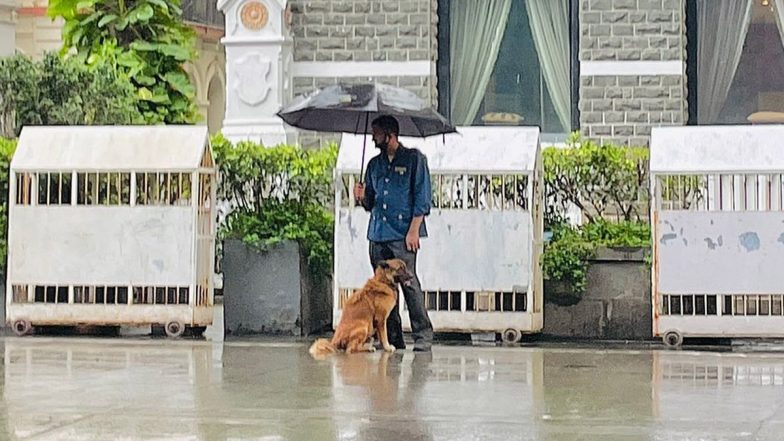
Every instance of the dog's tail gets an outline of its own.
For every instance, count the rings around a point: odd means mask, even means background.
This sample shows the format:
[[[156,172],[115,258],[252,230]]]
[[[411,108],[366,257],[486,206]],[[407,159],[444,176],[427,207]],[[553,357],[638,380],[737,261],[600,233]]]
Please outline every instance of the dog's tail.
[[[337,352],[337,348],[331,343],[331,341],[323,338],[319,338],[310,346],[309,352],[314,358],[321,359],[325,358],[327,356]]]

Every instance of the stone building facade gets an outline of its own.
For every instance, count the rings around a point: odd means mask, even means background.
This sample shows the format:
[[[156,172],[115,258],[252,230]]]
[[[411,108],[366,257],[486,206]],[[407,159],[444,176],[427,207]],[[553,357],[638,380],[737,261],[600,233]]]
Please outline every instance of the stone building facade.
[[[663,125],[685,125],[688,118],[686,79],[686,39],[685,0],[582,0],[580,7],[580,88],[579,92],[580,126],[582,133],[593,138],[637,145],[647,145],[652,127]]]
[[[294,92],[297,94],[338,81],[360,81],[375,80],[407,88],[432,102],[436,103],[437,13],[437,0],[379,1],[314,1],[294,0],[290,2],[293,14],[294,59],[295,65]]]
[[[648,145],[652,127],[663,125],[684,125],[688,117],[686,69],[686,0],[573,0],[573,6],[578,8],[579,36],[576,50],[579,55],[579,90],[575,92],[579,111],[579,131],[591,138],[623,144]],[[439,9],[447,3],[433,0],[377,1],[320,0],[293,0],[294,72],[295,94],[340,81],[347,82],[377,80],[401,86],[413,91],[437,106],[439,89],[437,73],[438,51]]]
[[[540,116],[526,117],[522,124],[539,125],[556,141],[575,129],[594,139],[628,145],[648,145],[652,127],[667,125],[682,125],[696,122],[696,5],[702,0],[562,0],[569,8],[561,18],[569,29],[569,56],[571,107],[569,125],[562,106],[558,131],[540,122],[556,114],[542,100]],[[447,115],[450,78],[454,76],[449,59],[454,54],[449,47],[451,22],[447,10],[469,3],[462,0],[241,0],[237,11],[246,3],[260,2],[268,11],[286,9],[289,37],[293,42],[293,61],[285,70],[295,95],[338,82],[380,81],[412,90]],[[216,24],[216,4],[226,0],[194,0],[212,18],[192,20],[200,36],[201,59],[188,68],[197,87],[199,104],[212,126],[217,127],[225,108],[227,98],[238,80],[227,74],[225,52],[221,42],[227,38],[224,26]],[[59,47],[59,24],[43,16],[46,0],[0,0],[0,32],[7,31],[7,23],[16,21],[15,46],[22,52],[39,55],[42,50]],[[749,47],[763,46],[767,57],[781,53],[780,65],[784,66],[784,48],[763,43],[778,39],[773,13],[767,17],[770,0],[759,2],[754,0],[752,27],[758,41],[747,40]],[[771,110],[764,108],[784,101],[783,85],[780,91],[754,90],[761,104],[749,103],[740,111]],[[547,94],[543,68],[541,75],[516,80],[536,91],[526,95],[535,98]],[[748,53],[737,72],[763,72],[747,59],[762,56]],[[304,144],[315,144],[328,138],[302,133],[299,140]],[[525,0],[508,0],[517,15],[525,15]],[[518,61],[533,64],[539,52],[530,50]],[[16,1],[18,6],[9,21],[6,4]],[[761,77],[751,81],[757,85],[775,82]],[[492,109],[483,107],[481,114],[492,113]],[[479,29],[468,29],[470,33],[479,35]],[[500,91],[504,84],[493,84]],[[483,124],[479,117],[473,124]]]

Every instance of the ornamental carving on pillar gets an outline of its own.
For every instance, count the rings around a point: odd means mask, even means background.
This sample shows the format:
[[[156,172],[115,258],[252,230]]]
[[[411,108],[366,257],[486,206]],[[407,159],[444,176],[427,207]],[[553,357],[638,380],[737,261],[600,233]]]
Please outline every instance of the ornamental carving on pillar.
[[[241,21],[244,27],[250,30],[257,31],[263,29],[269,21],[269,13],[266,7],[261,2],[255,1],[250,1],[242,6],[240,13]]]
[[[240,100],[251,106],[256,106],[264,102],[267,98],[271,89],[269,78],[273,61],[258,52],[252,52],[234,62],[235,91]]]
[[[292,89],[291,80],[292,76],[291,71],[291,67],[293,60],[293,51],[287,51],[283,58],[283,79],[282,77],[283,84],[282,84],[284,93],[283,94],[283,104],[288,104],[292,95]]]

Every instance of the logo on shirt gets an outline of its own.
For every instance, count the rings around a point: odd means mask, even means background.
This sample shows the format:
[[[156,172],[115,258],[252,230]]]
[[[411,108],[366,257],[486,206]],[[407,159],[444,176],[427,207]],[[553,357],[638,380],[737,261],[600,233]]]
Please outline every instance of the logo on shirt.
[[[403,175],[406,173],[407,169],[408,168],[404,167],[396,166],[394,169],[395,172],[402,176]]]

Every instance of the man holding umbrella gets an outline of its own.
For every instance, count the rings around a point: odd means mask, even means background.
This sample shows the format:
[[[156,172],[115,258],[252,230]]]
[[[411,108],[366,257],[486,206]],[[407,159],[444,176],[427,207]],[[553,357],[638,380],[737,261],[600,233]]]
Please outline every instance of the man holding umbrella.
[[[433,337],[433,329],[424,304],[424,297],[416,271],[416,259],[420,244],[420,238],[428,236],[424,219],[430,212],[432,198],[430,176],[426,158],[420,151],[403,146],[399,141],[398,136],[400,131],[398,121],[390,115],[381,115],[373,120],[371,125],[373,140],[380,153],[368,162],[364,184],[355,184],[354,195],[364,208],[371,213],[367,237],[370,243],[369,251],[372,268],[376,268],[379,261],[394,258],[402,259],[415,276],[410,285],[402,287],[410,318],[413,337],[415,342],[414,351],[430,351]],[[386,321],[390,344],[399,349],[405,348],[398,302]]]
[[[363,143],[360,181],[365,183],[355,186],[354,196],[371,215],[369,225],[370,259],[374,269],[382,259],[400,258],[415,275],[411,285],[402,287],[410,317],[416,351],[430,351],[433,335],[433,329],[424,304],[424,297],[416,272],[416,260],[421,238],[427,235],[424,219],[429,213],[432,199],[429,172],[425,155],[417,150],[404,147],[399,143],[398,136],[424,137],[457,132],[454,126],[413,92],[381,83],[331,85],[299,97],[291,105],[277,113],[288,125],[306,130],[338,132],[371,135],[381,154],[370,160],[364,181],[362,170],[365,160],[365,144]],[[390,344],[400,349],[405,348],[398,303],[388,318],[387,327]]]

